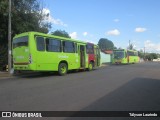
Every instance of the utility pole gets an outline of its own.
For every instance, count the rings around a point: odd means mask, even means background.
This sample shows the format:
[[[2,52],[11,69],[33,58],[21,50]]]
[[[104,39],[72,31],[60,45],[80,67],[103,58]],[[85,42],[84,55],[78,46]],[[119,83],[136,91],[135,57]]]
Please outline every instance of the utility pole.
[[[11,66],[12,68],[11,61],[11,0],[9,0],[9,4],[7,5],[9,5],[9,9],[8,20],[8,71],[10,75],[11,73]]]
[[[144,61],[145,59],[145,46],[144,48]]]
[[[129,39],[129,44],[128,49],[130,49],[130,41]]]

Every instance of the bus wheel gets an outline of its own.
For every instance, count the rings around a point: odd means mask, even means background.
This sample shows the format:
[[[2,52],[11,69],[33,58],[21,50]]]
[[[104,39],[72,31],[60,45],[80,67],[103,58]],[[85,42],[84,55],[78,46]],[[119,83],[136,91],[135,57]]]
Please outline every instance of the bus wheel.
[[[90,62],[88,68],[89,71],[93,70],[93,64],[94,63]]]
[[[66,74],[68,70],[67,65],[66,63],[60,63],[59,65],[58,72],[60,76],[61,74],[61,76]]]

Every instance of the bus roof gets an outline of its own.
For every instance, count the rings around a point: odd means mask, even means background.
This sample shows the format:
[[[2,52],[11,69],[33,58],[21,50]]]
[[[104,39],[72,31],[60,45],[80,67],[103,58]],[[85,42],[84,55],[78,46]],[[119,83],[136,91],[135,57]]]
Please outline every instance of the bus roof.
[[[138,50],[134,50],[122,49],[115,49],[112,51],[127,51],[136,52]]]
[[[126,49],[115,49],[112,51],[124,51]]]
[[[68,38],[57,36],[49,34],[42,33],[33,31],[29,31],[31,32],[27,32],[21,33],[15,36],[13,39],[24,36],[31,34],[36,35],[44,36],[45,37],[49,37],[54,38],[52,37],[56,38],[66,40],[77,42],[81,43],[85,43],[86,45],[86,43],[93,44],[93,43],[91,43],[79,40]],[[95,45],[96,44],[94,44],[94,45]]]

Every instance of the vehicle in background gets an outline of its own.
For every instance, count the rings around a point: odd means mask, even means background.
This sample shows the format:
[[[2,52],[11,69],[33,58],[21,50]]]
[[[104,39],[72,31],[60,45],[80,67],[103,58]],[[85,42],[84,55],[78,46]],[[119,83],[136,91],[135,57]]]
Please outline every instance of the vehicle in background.
[[[137,63],[141,60],[140,59],[138,55],[138,51],[132,50],[120,49],[117,49],[113,50],[113,56],[112,63],[115,64],[126,64],[133,63]]]
[[[90,43],[77,40],[73,40],[73,39],[56,36],[48,34],[45,34],[37,32],[27,32],[15,36],[13,39],[12,48],[13,62],[13,67],[15,71],[59,71],[57,72],[61,75],[65,75],[66,74],[68,70],[72,70],[85,69],[92,70],[92,69],[100,66],[100,51],[97,45]]]

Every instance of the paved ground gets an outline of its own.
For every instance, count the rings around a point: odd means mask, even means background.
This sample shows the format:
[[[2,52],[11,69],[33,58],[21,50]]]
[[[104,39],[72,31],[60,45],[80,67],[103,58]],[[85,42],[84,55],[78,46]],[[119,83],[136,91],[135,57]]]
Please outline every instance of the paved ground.
[[[86,72],[70,73],[65,76],[59,76],[56,74],[49,74],[41,75],[43,74],[38,74],[27,76],[21,76],[10,78],[0,79],[0,111],[4,110],[8,111],[12,110],[23,111],[82,111],[138,111],[136,110],[143,111],[160,111],[160,97],[159,93],[160,89],[160,64],[152,62],[148,62],[144,63],[128,65],[113,65],[101,68],[90,72]],[[133,118],[102,118],[101,119],[113,120],[125,120]],[[144,118],[146,120],[153,120],[156,118]],[[71,118],[55,118],[58,119],[65,119],[67,120]],[[81,120],[83,118],[72,118],[74,120],[75,119]],[[100,119],[98,118],[85,118],[88,119]],[[49,119],[54,119],[52,118],[46,118]],[[144,119],[142,118],[140,120]]]
[[[8,71],[0,71],[0,79],[5,79],[12,78],[16,76],[17,76],[17,75],[10,74]],[[30,74],[36,74],[38,73],[28,72],[22,72],[24,73],[19,73],[18,72],[18,76],[23,76],[27,75],[28,76]],[[101,67],[105,67],[111,65],[110,63],[105,63],[101,65]]]
[[[10,77],[12,75],[9,75],[9,73],[5,71],[0,71],[0,79],[7,77]]]

